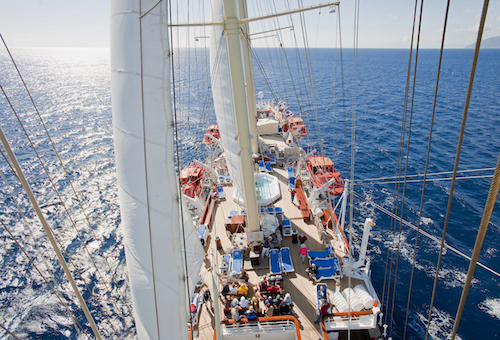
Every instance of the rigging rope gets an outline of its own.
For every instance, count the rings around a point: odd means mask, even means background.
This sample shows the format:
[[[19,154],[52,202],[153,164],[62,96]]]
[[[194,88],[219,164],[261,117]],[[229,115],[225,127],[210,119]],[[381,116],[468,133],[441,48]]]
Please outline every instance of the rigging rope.
[[[488,8],[489,0],[484,1],[483,9],[479,26],[475,49],[470,74],[462,119],[454,166],[453,173],[453,178],[451,183],[448,203],[441,241],[441,245],[437,265],[429,311],[427,323],[425,340],[427,340],[429,332],[433,306],[434,302],[442,256],[442,252],[449,220],[457,170],[461,153],[461,149],[467,117],[472,91],[475,73],[480,47],[487,12]],[[459,309],[456,316],[461,317],[461,311]],[[458,323],[455,323],[454,328],[454,335],[456,331],[455,327],[458,327]]]
[[[398,152],[398,159],[396,171],[396,177],[400,177],[403,155],[403,151],[406,128],[406,119],[408,99],[412,61],[413,45],[415,31],[416,17],[418,5],[418,0],[415,0],[414,13],[410,46],[410,52],[408,61],[408,65],[404,100],[403,109],[403,113],[401,123],[400,142]],[[392,269],[394,257],[394,252],[388,247],[386,258],[386,264],[384,276],[384,280],[382,298],[382,304],[384,305],[386,290],[386,281],[387,283],[387,301],[385,305],[388,310],[392,276]],[[394,215],[398,215],[399,194],[400,190],[399,189],[400,182],[397,182],[394,187],[394,192],[395,198],[393,202],[392,212]],[[396,224],[395,220],[391,216],[390,233],[392,236],[393,244],[395,240]],[[387,323],[389,313],[386,311],[385,316],[384,323]],[[390,256],[390,263],[389,260],[389,254]]]
[[[407,140],[406,157],[404,178],[402,196],[402,200],[400,212],[401,212],[401,220],[403,219],[404,207],[406,195],[406,183],[407,185],[406,177],[408,173],[408,169],[410,146],[411,135],[413,119],[413,111],[415,99],[416,78],[417,72],[419,49],[420,37],[422,21],[423,5],[423,0],[421,0],[419,20],[416,48],[413,77],[412,92],[410,112],[408,134]],[[402,223],[400,221],[400,225],[398,235],[398,244],[394,276],[393,291],[391,312],[390,333],[392,335],[393,317],[395,308],[396,292],[396,287],[398,275],[399,260],[401,237]]]
[[[445,15],[442,37],[439,61],[437,73],[435,90],[433,103],[433,107],[429,132],[428,144],[426,158],[420,205],[419,209],[417,225],[417,234],[415,240],[413,252],[414,254],[412,264],[408,294],[404,327],[403,340],[406,339],[408,321],[410,305],[414,275],[414,271],[416,263],[417,248],[419,239],[420,229],[420,225],[422,214],[425,190],[430,153],[431,144],[433,127],[434,121],[440,75],[446,32],[450,1],[448,0]]]
[[[436,237],[421,229],[418,229],[416,226],[405,220],[401,220],[400,217],[394,214],[390,211],[379,205],[373,202],[369,202],[372,206],[391,217],[398,221],[400,221],[405,225],[409,227],[423,235],[439,244],[440,240]],[[444,245],[445,248],[470,261],[472,258],[454,247],[449,245],[446,242]],[[493,269],[479,262],[478,261],[478,266],[479,266],[488,271],[496,276],[500,277],[500,272],[496,271]],[[364,199],[360,194],[354,193],[354,195],[360,199]]]
[[[96,235],[79,195],[78,195],[52,138],[39,111],[19,69],[1,33],[0,36],[20,79],[27,93],[41,123],[54,152],[58,160],[86,221],[89,228],[93,236],[96,241],[99,239]],[[70,220],[84,248],[88,254],[101,279],[104,283],[105,288],[108,294],[112,297],[111,292],[102,274],[85,244],[83,238],[77,228],[75,223],[70,214],[60,194],[52,180],[34,145],[27,133],[18,115],[9,101],[11,107],[24,132],[39,160],[50,182]],[[121,298],[127,308],[130,315],[132,315],[132,311],[119,285],[116,276],[109,263],[100,243],[96,242],[97,246],[111,274],[119,293],[119,298]],[[121,317],[129,335],[131,335],[122,312],[120,317]],[[117,311],[120,310],[113,299],[112,301]],[[2,87],[2,91],[7,99],[7,97]]]
[[[11,336],[15,339],[17,340],[21,340],[10,331],[2,324],[0,324],[0,328],[1,328],[5,331]]]
[[[27,253],[13,234],[3,221],[1,218],[0,222],[12,239],[27,258],[40,275],[47,285],[58,299],[64,307],[70,316],[73,320],[73,323],[78,325],[82,332],[86,335],[89,340],[90,338],[85,332],[82,327],[68,307],[67,305],[57,293],[50,283],[36,265],[31,258]]]

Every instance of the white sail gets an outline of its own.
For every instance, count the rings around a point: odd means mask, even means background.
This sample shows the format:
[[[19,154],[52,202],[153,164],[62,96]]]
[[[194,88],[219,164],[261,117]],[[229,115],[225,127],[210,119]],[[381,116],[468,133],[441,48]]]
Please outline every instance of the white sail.
[[[235,111],[233,100],[227,44],[225,36],[223,36],[223,26],[216,25],[212,27],[210,39],[210,62],[212,91],[215,111],[221,137],[221,141],[224,148],[228,170],[235,186],[244,198],[245,197],[242,178],[240,150],[238,140],[238,135]],[[212,0],[211,4],[212,18],[212,22],[223,22],[223,11],[222,0]]]
[[[189,300],[185,278],[184,251],[182,243],[178,182],[174,166],[174,137],[170,98],[170,64],[167,28],[167,3],[154,0],[111,0],[111,62],[112,100],[115,152],[122,223],[127,264],[134,308],[135,321],[138,339],[188,339],[187,323]],[[203,251],[198,240],[186,240],[187,252],[192,254],[190,258]],[[185,217],[186,229],[190,235],[194,227],[190,219]],[[192,269],[197,279],[199,268]]]

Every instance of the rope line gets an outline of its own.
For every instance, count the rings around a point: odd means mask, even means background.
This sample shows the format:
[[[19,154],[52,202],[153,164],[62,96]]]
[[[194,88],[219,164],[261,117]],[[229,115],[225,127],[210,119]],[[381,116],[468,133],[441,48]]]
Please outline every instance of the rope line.
[[[402,220],[402,223],[407,226],[414,230],[439,244],[440,240],[436,237],[425,231],[417,228],[418,227],[405,220]],[[391,217],[399,221],[400,217],[394,214],[390,211],[383,207],[373,202],[369,202],[372,206]],[[472,258],[454,247],[446,243],[444,245],[445,248],[470,261]],[[478,261],[478,266],[479,266],[496,276],[500,277],[500,272],[493,269],[479,262]],[[360,194],[354,193],[355,196],[360,199],[364,199]]]
[[[406,152],[406,156],[402,194],[402,200],[400,212],[401,214],[401,221],[403,218],[406,193],[406,177],[408,173],[408,166],[409,162],[411,134],[412,130],[413,116],[415,97],[416,79],[418,63],[419,50],[420,36],[422,23],[423,5],[423,0],[421,0],[419,20],[417,37],[415,58],[413,76],[412,92],[410,112],[408,132]],[[392,334],[393,318],[395,308],[396,294],[396,288],[398,276],[400,249],[401,239],[402,223],[400,222],[398,237],[398,243],[396,261],[395,265],[393,289],[391,313],[390,334]]]
[[[479,26],[473,60],[471,68],[464,108],[456,154],[452,181],[450,186],[450,190],[448,203],[441,241],[440,249],[432,293],[426,330],[425,340],[427,340],[429,334],[430,324],[432,316],[432,310],[434,302],[437,286],[438,277],[441,263],[443,246],[444,245],[451,207],[456,177],[461,151],[462,144],[470,101],[471,97],[475,73],[480,47],[489,1],[490,0],[485,0],[484,3],[483,10]]]
[[[73,314],[70,310],[67,305],[57,293],[50,283],[36,265],[32,259],[27,253],[21,245],[17,239],[3,221],[1,218],[0,222],[12,239],[27,258],[40,275],[50,289],[61,303],[68,313],[73,320],[73,323],[76,324],[87,337],[89,340],[90,338],[84,330]]]
[[[443,28],[442,40],[441,44],[440,55],[435,88],[431,121],[429,129],[429,135],[424,174],[421,197],[417,225],[417,234],[415,240],[413,252],[414,254],[412,262],[412,266],[409,285],[407,302],[403,336],[403,340],[406,339],[407,327],[412,290],[414,275],[414,271],[416,263],[417,248],[418,244],[421,218],[422,214],[425,191],[426,180],[430,154],[432,135],[435,113],[440,75],[443,54],[449,8],[450,0],[448,0]]]
[[[111,267],[103,249],[101,248],[102,238],[98,238],[93,228],[79,195],[77,193],[59,153],[34,100],[14,59],[1,33],[0,36],[21,81],[35,110],[46,135],[58,160],[75,197],[82,212],[89,228],[95,240],[100,240],[101,242],[96,242],[99,250],[111,274],[119,293],[119,296],[127,308],[130,315],[132,315],[132,311],[119,285],[115,274]],[[107,285],[106,281],[85,244],[85,243],[62,199],[59,193],[32,142],[22,124],[17,114],[9,101],[9,104],[16,115],[16,117],[23,128],[23,130],[29,141],[48,177],[67,214],[71,221],[76,232],[91,260],[105,286],[107,292],[111,297],[111,292]],[[129,335],[131,335],[122,312],[120,315]],[[119,310],[118,306],[114,302],[114,305],[117,311]]]
[[[0,328],[1,328],[5,331],[11,336],[15,339],[17,340],[21,340],[19,338],[10,331],[2,324],[0,322]]]

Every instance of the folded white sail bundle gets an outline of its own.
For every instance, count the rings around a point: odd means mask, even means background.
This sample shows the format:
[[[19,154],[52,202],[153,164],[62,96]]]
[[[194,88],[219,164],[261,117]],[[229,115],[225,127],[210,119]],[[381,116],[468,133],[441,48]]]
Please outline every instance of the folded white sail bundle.
[[[339,313],[346,313],[350,311],[350,309],[349,305],[344,297],[341,293],[337,291],[333,294],[332,299],[333,302]]]
[[[365,309],[370,309],[372,308],[375,301],[373,298],[366,290],[362,285],[358,285],[353,288],[353,290],[357,295],[363,304]]]
[[[345,288],[342,292],[342,294],[346,300],[349,304],[353,311],[357,312],[363,310],[364,306],[362,302],[358,296],[354,291],[352,288],[348,287],[349,288]]]

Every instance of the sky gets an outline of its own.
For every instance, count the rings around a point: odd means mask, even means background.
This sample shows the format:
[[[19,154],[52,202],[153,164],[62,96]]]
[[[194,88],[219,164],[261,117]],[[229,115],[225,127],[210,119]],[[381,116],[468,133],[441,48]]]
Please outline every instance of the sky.
[[[108,1],[98,0],[73,1],[69,0],[0,0],[0,32],[10,47],[109,47],[109,26],[110,6]],[[411,35],[414,6],[414,0],[388,0],[374,1],[360,0],[358,48],[409,48]],[[483,1],[451,0],[445,48],[462,48],[475,42]],[[338,42],[336,35],[338,23],[338,13],[329,13],[328,7],[320,10],[314,10],[305,14],[310,47],[334,47]],[[421,37],[421,48],[439,48],[443,26],[446,0],[429,0],[424,2]],[[344,0],[341,4],[341,24],[343,47],[352,47],[354,39],[354,0]],[[483,39],[500,35],[500,1],[496,0],[490,2]],[[250,18],[271,11],[280,11],[286,9],[281,0],[269,1],[248,0]],[[208,20],[208,16],[199,14],[204,6],[209,11],[208,0],[191,0],[190,22]],[[203,35],[201,30],[181,28],[176,36],[179,44],[186,44],[188,34],[192,42],[195,35]],[[292,19],[295,27],[295,34],[300,35],[300,17],[296,14],[290,18],[279,19],[279,27],[287,27]],[[283,30],[281,35],[282,43],[287,47],[293,47],[292,35],[289,30]],[[174,21],[187,22],[186,8],[180,8],[174,17]],[[270,40],[278,41],[276,37],[254,40],[254,46],[270,46]],[[264,31],[271,24],[267,23],[252,24],[251,32]],[[305,6],[326,1],[301,0]],[[292,9],[298,6],[296,0],[288,0]],[[180,7],[185,7],[187,0],[180,0]],[[298,45],[303,40],[299,36]]]

